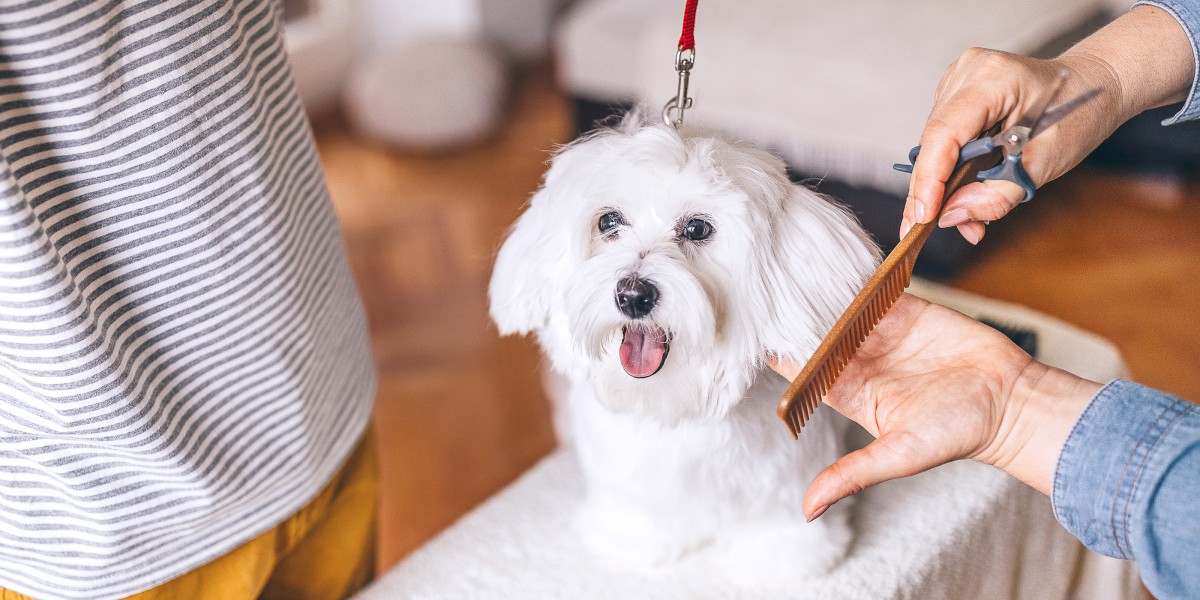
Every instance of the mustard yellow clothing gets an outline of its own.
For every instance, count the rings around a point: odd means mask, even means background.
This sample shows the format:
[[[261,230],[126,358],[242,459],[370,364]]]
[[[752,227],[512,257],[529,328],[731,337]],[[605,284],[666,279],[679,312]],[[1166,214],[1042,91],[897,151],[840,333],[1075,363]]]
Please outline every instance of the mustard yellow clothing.
[[[379,468],[373,431],[369,426],[364,437],[328,485],[311,501],[281,524],[198,569],[149,590],[130,596],[131,600],[331,600],[345,598],[359,590],[373,577],[379,488]],[[32,600],[27,596],[0,588],[0,600]]]

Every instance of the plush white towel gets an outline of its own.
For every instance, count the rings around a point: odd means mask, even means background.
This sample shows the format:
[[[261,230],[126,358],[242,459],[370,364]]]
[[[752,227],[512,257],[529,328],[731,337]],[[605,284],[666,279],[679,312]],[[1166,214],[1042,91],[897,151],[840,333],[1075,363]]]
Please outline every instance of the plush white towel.
[[[886,483],[861,493],[861,501],[853,507],[857,538],[845,563],[829,575],[799,589],[784,589],[766,580],[754,589],[738,588],[716,577],[701,553],[675,566],[651,571],[633,571],[610,565],[584,548],[570,518],[582,496],[582,476],[570,451],[558,451],[386,574],[357,598],[361,600],[412,599],[514,598],[723,599],[729,598],[848,599],[984,599],[989,598],[1060,599],[1072,597],[1099,600],[1138,597],[1137,575],[1132,564],[1091,554],[1054,521],[1047,498],[998,471],[977,463],[957,462],[908,479]],[[1126,374],[1118,352],[1104,340],[1030,310],[918,281],[910,291],[969,314],[1036,331],[1041,359],[1084,376],[1104,380]]]

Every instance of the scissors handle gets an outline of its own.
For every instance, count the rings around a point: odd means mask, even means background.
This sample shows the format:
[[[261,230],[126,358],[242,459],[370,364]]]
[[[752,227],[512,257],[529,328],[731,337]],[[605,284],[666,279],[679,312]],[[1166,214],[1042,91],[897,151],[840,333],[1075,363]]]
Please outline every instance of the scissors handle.
[[[994,167],[979,172],[977,177],[979,181],[992,180],[1005,180],[1020,186],[1025,192],[1025,199],[1021,202],[1026,202],[1033,198],[1036,187],[1031,179],[1021,164],[1021,154],[1006,154],[1003,160]],[[956,167],[972,159],[985,155],[1003,147],[997,146],[992,136],[986,136],[969,142],[961,150]],[[908,173],[912,173],[915,161],[922,147],[918,145],[912,148],[909,153],[909,164],[899,163],[892,165],[895,170]]]
[[[956,166],[960,166],[967,161],[994,151],[997,147],[992,137],[988,136],[971,141],[962,147]],[[894,169],[901,172],[912,173],[915,161],[921,150],[921,146],[919,144],[911,149],[908,156],[909,160],[909,164],[899,163],[893,165]]]
[[[992,180],[1005,180],[1013,183],[1023,188],[1025,195],[1022,203],[1027,202],[1033,198],[1036,188],[1033,181],[1021,164],[1021,154],[1008,154],[1001,163],[992,168],[978,174],[979,181]]]

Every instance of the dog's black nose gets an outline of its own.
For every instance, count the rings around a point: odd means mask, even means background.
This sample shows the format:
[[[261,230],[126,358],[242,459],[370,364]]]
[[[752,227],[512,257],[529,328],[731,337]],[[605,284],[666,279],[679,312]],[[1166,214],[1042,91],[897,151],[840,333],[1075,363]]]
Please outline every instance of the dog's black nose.
[[[631,318],[636,319],[646,316],[652,311],[658,300],[659,292],[654,284],[644,279],[628,277],[620,280],[617,284],[615,300],[618,307],[622,313]]]

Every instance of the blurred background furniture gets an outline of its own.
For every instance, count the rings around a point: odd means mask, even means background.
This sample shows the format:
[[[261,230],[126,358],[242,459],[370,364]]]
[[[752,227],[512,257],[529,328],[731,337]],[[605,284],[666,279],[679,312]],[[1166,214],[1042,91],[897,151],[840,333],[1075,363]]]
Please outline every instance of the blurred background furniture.
[[[509,65],[545,59],[552,23],[563,0],[443,0],[435,3],[418,0],[282,0],[292,66],[303,102],[311,114],[327,113],[341,105],[351,127],[365,139],[409,153],[447,153],[483,142],[498,131],[507,113],[511,75]]]
[[[281,0],[285,25],[285,38],[291,66],[299,94],[309,115],[325,113],[336,109],[344,81],[344,75],[360,54],[356,43],[358,30],[350,0]]]

